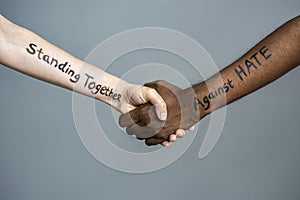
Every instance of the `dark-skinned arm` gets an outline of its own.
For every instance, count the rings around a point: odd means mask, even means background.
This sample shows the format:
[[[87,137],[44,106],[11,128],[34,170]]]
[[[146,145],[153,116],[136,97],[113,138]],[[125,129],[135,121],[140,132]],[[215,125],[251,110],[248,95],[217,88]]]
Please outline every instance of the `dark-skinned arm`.
[[[183,90],[171,84],[164,81],[158,81],[146,84],[146,86],[156,89],[165,101],[167,105],[168,117],[165,122],[158,120],[153,111],[153,106],[146,104],[139,107],[129,113],[121,115],[119,121],[121,126],[126,127],[128,134],[135,134],[138,138],[145,139],[146,145],[155,145],[169,140],[169,135],[179,128],[183,129],[187,129],[212,112],[217,109],[241,98],[252,92],[257,90],[279,78],[296,67],[300,64],[300,15],[283,25],[269,35],[236,61],[222,70],[217,74],[207,80],[192,87]]]

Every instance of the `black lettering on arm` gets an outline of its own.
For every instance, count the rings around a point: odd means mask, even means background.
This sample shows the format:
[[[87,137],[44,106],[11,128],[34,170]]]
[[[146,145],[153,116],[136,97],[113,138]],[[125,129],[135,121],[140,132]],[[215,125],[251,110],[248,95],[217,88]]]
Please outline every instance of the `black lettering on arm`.
[[[36,51],[35,48],[38,46],[33,43],[30,43],[29,46],[29,48],[26,48],[27,52],[30,54],[34,55]]]
[[[267,56],[267,52],[270,50],[265,47],[267,46],[263,46],[259,51],[266,61],[267,60],[271,57],[272,54],[270,52]]]
[[[121,94],[116,93],[113,91],[114,89],[95,82],[94,77],[86,73],[83,76],[75,71],[69,63],[68,61],[62,62],[57,59],[49,54],[45,53],[43,50],[43,48],[39,48],[38,45],[34,44],[35,43],[30,43],[26,49],[26,52],[32,56],[36,56],[36,58],[42,62],[46,63],[49,67],[53,67],[54,68],[60,72],[68,75],[69,77],[69,81],[72,83],[77,83],[80,79],[81,77],[85,77],[85,80],[83,86],[90,91],[92,95],[100,94],[100,95],[108,97],[110,99],[120,102]]]
[[[243,76],[247,77],[247,74],[244,70],[239,64],[238,66],[238,70],[236,67],[235,70],[236,75],[237,74],[241,81],[243,81]]]
[[[194,97],[194,108],[196,112],[198,109],[199,104],[204,110],[208,110],[211,106],[211,100],[215,99],[216,98],[223,96],[221,95],[226,95],[230,90],[234,88],[234,85],[232,80],[228,79],[227,80],[222,86],[217,87],[217,89],[210,91],[210,92],[199,99],[199,98]]]
[[[244,65],[238,65],[238,66],[234,68],[235,73],[241,81],[244,81],[245,78],[249,77],[249,76],[253,70],[257,70],[259,69],[258,66],[262,66],[261,65],[263,62],[268,60],[272,55],[273,54],[269,52],[271,51],[265,46],[264,46],[261,48],[256,52],[248,58],[243,61]]]

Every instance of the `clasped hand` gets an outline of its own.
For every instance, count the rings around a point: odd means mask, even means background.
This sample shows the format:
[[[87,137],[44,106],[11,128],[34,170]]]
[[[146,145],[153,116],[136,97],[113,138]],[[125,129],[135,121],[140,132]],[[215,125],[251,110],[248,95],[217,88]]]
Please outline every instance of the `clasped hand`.
[[[198,108],[194,105],[194,99],[196,96],[193,89],[190,88],[183,90],[165,81],[160,80],[158,81],[145,84],[145,86],[155,89],[159,94],[163,98],[167,105],[167,119],[164,121],[160,120],[155,113],[155,108],[152,104],[148,103],[139,106],[135,109],[127,113],[121,115],[119,119],[119,123],[121,127],[126,127],[126,130],[129,135],[135,135],[139,139],[145,140],[146,145],[155,145],[160,144],[167,146],[170,141],[172,141],[172,136],[177,135],[184,130],[193,128],[194,124],[200,120],[200,112]]]

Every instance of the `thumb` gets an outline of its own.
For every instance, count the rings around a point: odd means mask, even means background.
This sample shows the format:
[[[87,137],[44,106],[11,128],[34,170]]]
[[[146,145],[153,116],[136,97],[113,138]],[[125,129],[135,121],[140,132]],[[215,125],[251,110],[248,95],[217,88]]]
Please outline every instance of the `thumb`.
[[[156,90],[151,88],[145,87],[146,92],[145,93],[145,99],[153,105],[154,105],[155,109],[155,112],[157,116],[160,120],[165,121],[167,118],[167,111],[166,104],[162,97],[160,96]]]

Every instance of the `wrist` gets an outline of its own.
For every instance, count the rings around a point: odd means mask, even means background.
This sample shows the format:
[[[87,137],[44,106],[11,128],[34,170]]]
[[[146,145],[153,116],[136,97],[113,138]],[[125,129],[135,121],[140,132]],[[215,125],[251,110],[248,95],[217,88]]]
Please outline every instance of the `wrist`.
[[[205,116],[202,110],[203,109],[200,109],[199,105],[195,104],[195,100],[197,97],[192,87],[191,87],[180,91],[179,95],[177,98],[179,102],[180,106],[180,110],[182,118],[181,121],[181,128],[185,129],[189,128],[196,123],[202,118]]]
[[[203,118],[212,112],[211,106],[212,107],[211,103],[208,98],[207,95],[209,93],[206,85],[205,82],[202,82],[198,84],[186,89],[187,90],[191,93],[191,97],[193,100],[193,104],[194,110],[197,110],[201,120]]]
[[[116,89],[114,89],[117,95],[117,96],[114,100],[112,97],[111,102],[111,104],[110,105],[119,112],[123,113],[124,111],[124,105],[122,104],[126,104],[127,106],[126,102],[128,102],[128,93],[130,89],[133,85],[121,79],[119,79],[117,83],[114,87]]]
[[[123,100],[126,95],[126,91],[128,87],[130,87],[131,84],[123,80],[106,73],[104,73],[99,80],[100,81],[96,81],[97,83],[94,90],[93,89],[92,94],[94,94],[96,99],[104,102],[111,106],[118,111],[120,111],[122,102],[124,102]],[[91,84],[94,79],[90,78],[88,83],[87,80],[84,84],[88,87],[90,83]]]

